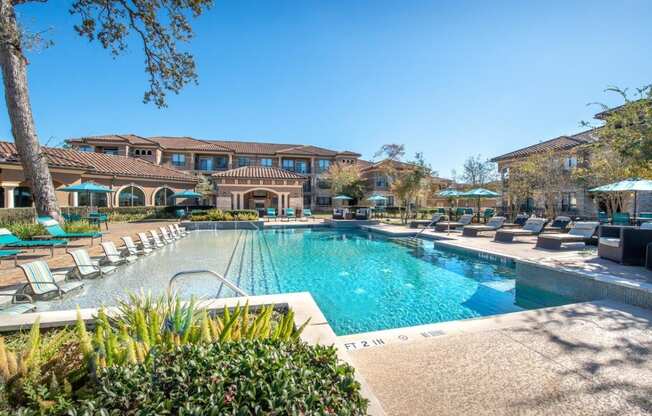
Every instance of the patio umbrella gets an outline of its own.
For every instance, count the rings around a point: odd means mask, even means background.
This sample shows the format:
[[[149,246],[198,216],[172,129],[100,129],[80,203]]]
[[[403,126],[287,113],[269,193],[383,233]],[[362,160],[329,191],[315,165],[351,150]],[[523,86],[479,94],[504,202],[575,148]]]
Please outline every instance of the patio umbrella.
[[[197,198],[201,198],[202,194],[189,190],[185,190],[183,191],[174,193],[169,197],[172,199],[187,198],[185,199]],[[188,208],[187,204],[186,207],[186,213],[188,209]]]
[[[652,180],[649,180],[637,178],[628,179],[613,183],[590,189],[589,192],[634,192],[634,208],[633,212],[635,219],[637,216],[637,192],[642,191],[652,191]]]
[[[350,197],[345,195],[339,195],[333,198],[335,200],[350,200],[354,199]]]
[[[92,210],[93,204],[93,194],[98,193],[109,193],[113,192],[110,188],[98,184],[93,182],[87,182],[83,183],[71,185],[59,190],[66,192],[85,192],[89,193],[90,202],[90,206]]]
[[[481,188],[476,188],[463,193],[462,194],[463,197],[472,198],[477,198],[478,216],[478,223],[480,220],[480,200],[483,198],[494,198],[500,196],[500,194],[496,192],[487,189]]]
[[[440,196],[445,197],[450,200],[452,206],[452,200],[456,199],[462,196],[464,192],[461,192],[455,189],[451,188],[448,188],[438,192],[439,197]],[[452,207],[453,206],[449,207],[449,214],[447,224],[448,224],[448,228],[447,233],[450,233],[450,221],[452,221]]]
[[[368,196],[367,200],[375,202],[381,201],[385,201],[389,198],[379,195],[373,195],[369,197]]]

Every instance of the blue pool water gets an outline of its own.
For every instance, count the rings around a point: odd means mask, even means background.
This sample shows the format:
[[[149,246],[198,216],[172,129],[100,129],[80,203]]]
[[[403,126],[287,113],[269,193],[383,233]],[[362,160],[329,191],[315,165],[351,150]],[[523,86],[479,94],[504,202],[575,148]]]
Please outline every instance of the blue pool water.
[[[232,230],[199,232],[131,265],[123,266],[118,272],[103,279],[88,281],[83,292],[62,301],[43,303],[43,308],[66,309],[78,304],[83,307],[111,304],[115,298],[141,288],[157,293],[164,291],[171,275],[177,271],[191,269],[211,269],[223,273],[233,282],[252,295],[307,291],[311,293],[336,333],[340,335],[485,316],[568,303],[573,300],[526,286],[525,280],[517,277],[513,266],[482,260],[473,256],[435,247],[433,242],[424,242],[420,248],[407,247],[375,234],[352,231],[286,229],[259,231]],[[182,295],[215,296],[220,285],[206,276],[184,278],[177,287]],[[219,296],[232,296],[232,292],[222,289]]]

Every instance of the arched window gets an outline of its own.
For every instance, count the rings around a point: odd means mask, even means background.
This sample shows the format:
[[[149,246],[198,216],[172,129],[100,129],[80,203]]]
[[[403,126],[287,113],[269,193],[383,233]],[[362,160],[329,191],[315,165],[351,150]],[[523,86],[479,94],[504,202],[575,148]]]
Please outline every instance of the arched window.
[[[18,208],[19,207],[31,207],[33,203],[33,200],[30,188],[25,186],[21,186],[14,189],[14,206]]]
[[[88,192],[78,192],[78,206],[108,207],[108,200],[107,193],[93,193],[92,195]]]
[[[119,206],[145,206],[145,197],[144,193],[140,188],[133,186],[128,186],[121,190],[118,197]]]
[[[159,189],[156,193],[154,197],[154,205],[159,206],[164,206],[169,205],[170,202],[169,197],[175,192],[171,189],[166,187]]]

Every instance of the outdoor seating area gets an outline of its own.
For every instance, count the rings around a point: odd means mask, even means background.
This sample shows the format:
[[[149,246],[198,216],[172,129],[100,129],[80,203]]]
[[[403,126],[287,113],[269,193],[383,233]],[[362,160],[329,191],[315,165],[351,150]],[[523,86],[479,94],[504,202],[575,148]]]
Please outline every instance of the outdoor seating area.
[[[130,236],[123,236],[119,239],[125,244],[118,246],[112,241],[101,242],[103,256],[99,258],[92,258],[87,248],[78,248],[66,251],[73,263],[73,267],[67,267],[53,271],[46,261],[39,260],[23,263],[18,265],[24,276],[24,282],[18,288],[14,294],[0,293],[2,297],[11,296],[11,302],[6,305],[0,307],[0,314],[16,314],[29,312],[35,309],[34,301],[48,300],[54,298],[61,298],[70,292],[81,289],[84,285],[84,279],[98,279],[105,278],[116,272],[120,266],[138,261],[139,257],[152,254],[154,250],[168,245],[188,236],[188,232],[177,223],[164,225],[157,230],[149,230],[149,235],[139,231],[138,236],[140,240],[138,245]]]

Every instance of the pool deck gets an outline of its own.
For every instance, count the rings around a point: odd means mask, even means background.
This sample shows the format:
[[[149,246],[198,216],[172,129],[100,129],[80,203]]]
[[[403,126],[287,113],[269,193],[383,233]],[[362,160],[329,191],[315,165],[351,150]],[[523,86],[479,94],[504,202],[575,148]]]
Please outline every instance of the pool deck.
[[[565,271],[582,275],[589,278],[652,292],[652,271],[648,270],[643,267],[625,266],[612,261],[599,258],[595,248],[587,247],[582,244],[567,244],[560,250],[548,250],[535,247],[536,237],[518,237],[511,243],[493,242],[493,233],[487,233],[477,237],[463,237],[460,232],[435,232],[431,230],[425,230],[418,235],[422,238],[432,240],[443,246],[455,247],[511,259],[520,262],[534,264],[559,271]],[[392,237],[408,237],[414,235],[421,230],[412,229],[405,226],[381,224],[379,225],[361,227],[368,230]]]
[[[516,313],[487,318],[428,325],[421,328],[398,329],[339,337],[341,343],[380,401],[387,414],[396,415],[643,415],[652,413],[652,311],[609,301],[598,301]]]

